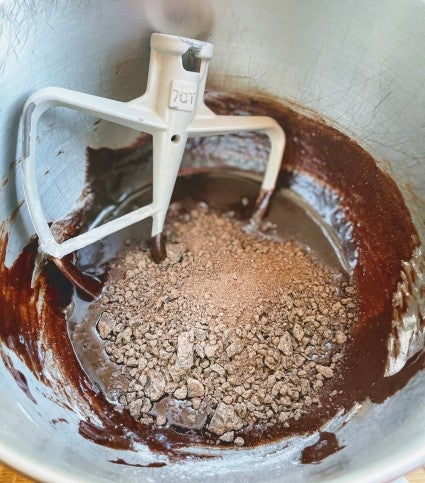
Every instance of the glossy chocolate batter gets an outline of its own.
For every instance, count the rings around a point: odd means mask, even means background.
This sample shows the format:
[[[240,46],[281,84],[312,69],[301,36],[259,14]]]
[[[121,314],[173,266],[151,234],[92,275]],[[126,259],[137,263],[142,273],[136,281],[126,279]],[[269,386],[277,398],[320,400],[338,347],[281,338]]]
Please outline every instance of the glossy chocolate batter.
[[[368,398],[375,402],[381,402],[406,384],[415,373],[425,367],[425,354],[412,358],[398,374],[384,378],[387,355],[387,340],[390,333],[393,313],[392,296],[400,279],[401,262],[410,260],[414,249],[419,245],[418,237],[400,192],[390,177],[378,168],[374,159],[355,142],[318,118],[310,118],[272,100],[232,94],[209,93],[206,104],[218,114],[255,114],[273,116],[286,132],[287,144],[277,188],[307,188],[311,194],[309,201],[322,213],[326,213],[342,248],[342,252],[353,268],[352,274],[360,304],[359,321],[336,377],[326,383],[321,394],[321,408],[291,423],[289,430],[279,426],[263,431],[259,428],[243,435],[247,446],[268,442],[293,434],[316,431],[342,408],[347,410]],[[180,447],[208,442],[203,435],[182,433],[170,428],[152,429],[135,422],[127,414],[117,412],[98,388],[82,370],[69,339],[66,322],[67,308],[75,296],[74,288],[52,262],[43,263],[40,276],[32,287],[31,280],[36,261],[37,241],[33,240],[23,251],[10,269],[4,266],[7,236],[0,245],[0,338],[7,347],[16,352],[34,374],[47,386],[54,388],[55,383],[47,379],[42,370],[44,360],[43,347],[49,347],[57,356],[57,371],[75,388],[78,395],[102,421],[96,425],[88,416],[76,429],[84,436],[99,444],[121,449],[132,448],[135,441],[143,442],[153,450],[166,453],[172,458],[184,457],[174,451]],[[143,136],[133,146],[113,151],[108,149],[88,150],[87,178],[94,196],[92,204],[76,216],[79,220],[74,227],[76,232],[90,223],[101,210],[116,205],[123,194],[140,188],[146,180],[151,154],[151,145],[148,137]],[[193,173],[205,168],[222,170],[226,166],[242,169],[262,169],[268,153],[267,140],[261,134],[242,133],[223,137],[189,140],[182,173]],[[80,266],[96,275],[103,274],[108,254],[90,251],[79,255]],[[226,191],[217,191],[217,185],[205,183],[203,195],[207,200],[217,200],[231,208],[232,201]],[[119,243],[112,238],[102,246],[109,246],[109,255],[117,250]],[[38,316],[37,299],[44,293],[43,317]],[[25,377],[14,377],[25,392]],[[336,389],[337,397],[329,397]]]

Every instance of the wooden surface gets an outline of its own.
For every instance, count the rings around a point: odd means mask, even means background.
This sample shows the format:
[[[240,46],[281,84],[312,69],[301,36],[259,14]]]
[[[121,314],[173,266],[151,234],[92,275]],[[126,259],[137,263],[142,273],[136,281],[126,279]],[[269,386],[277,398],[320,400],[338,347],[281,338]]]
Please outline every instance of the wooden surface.
[[[33,481],[0,464],[0,483],[32,483]],[[425,468],[421,468],[413,472],[409,473],[406,477],[410,483],[425,483]]]
[[[425,467],[417,470],[406,475],[406,478],[412,483],[425,483]]]
[[[0,464],[0,482],[3,483],[29,483],[33,481],[33,480],[27,478],[4,466]]]

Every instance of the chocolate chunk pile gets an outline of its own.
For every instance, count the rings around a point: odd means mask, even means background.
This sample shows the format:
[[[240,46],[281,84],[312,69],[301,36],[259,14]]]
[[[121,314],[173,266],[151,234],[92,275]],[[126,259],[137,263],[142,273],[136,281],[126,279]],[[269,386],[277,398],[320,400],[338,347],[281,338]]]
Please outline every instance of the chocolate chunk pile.
[[[100,301],[101,316],[96,326],[101,338],[105,340],[105,349],[111,360],[122,367],[129,380],[129,390],[118,400],[139,421],[161,425],[174,425],[208,432],[220,442],[244,445],[243,428],[259,425],[281,424],[286,427],[319,404],[318,394],[326,380],[333,377],[356,316],[355,290],[298,245],[263,233],[246,233],[231,214],[218,214],[202,205],[184,214],[179,205],[173,204],[167,227],[167,260],[156,266],[144,245],[127,247],[113,263],[106,289]]]

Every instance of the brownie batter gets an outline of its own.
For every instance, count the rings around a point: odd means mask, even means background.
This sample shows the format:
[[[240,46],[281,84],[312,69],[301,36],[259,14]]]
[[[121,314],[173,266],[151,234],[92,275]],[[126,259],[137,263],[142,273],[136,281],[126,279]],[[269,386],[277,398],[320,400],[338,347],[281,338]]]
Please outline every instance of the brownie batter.
[[[294,421],[288,429],[278,425],[245,437],[244,443],[248,446],[293,434],[316,431],[342,408],[348,410],[356,403],[369,398],[374,402],[381,402],[406,384],[415,373],[425,367],[425,358],[423,353],[411,359],[400,372],[390,377],[384,377],[388,353],[387,342],[392,329],[393,310],[392,297],[400,280],[401,262],[410,260],[419,240],[400,192],[389,176],[378,168],[374,159],[355,142],[320,119],[305,116],[273,100],[232,94],[212,93],[207,96],[208,106],[218,114],[254,114],[274,117],[285,131],[288,140],[277,188],[308,193],[308,202],[329,224],[352,273],[359,303],[358,319],[336,377],[328,380],[320,396],[320,407]],[[55,392],[64,381],[76,390],[76,404],[84,403],[97,418],[82,419],[78,429],[81,434],[99,444],[122,449],[133,447],[134,442],[143,442],[155,451],[166,453],[172,458],[186,457],[175,451],[179,447],[204,443],[205,439],[196,435],[177,432],[172,426],[154,430],[148,425],[136,422],[126,413],[117,412],[110,400],[81,368],[67,331],[67,318],[77,325],[87,310],[87,302],[79,301],[70,320],[69,304],[78,299],[75,289],[52,262],[41,263],[37,255],[37,241],[33,240],[9,269],[4,264],[7,242],[4,236],[0,249],[0,337],[4,345],[19,355],[36,377]],[[87,179],[92,191],[93,202],[76,215],[76,223],[69,229],[71,234],[83,229],[105,208],[118,205],[126,193],[139,190],[146,181],[151,154],[151,145],[143,135],[133,146],[113,151],[108,149],[88,150]],[[257,133],[242,133],[223,137],[189,140],[181,174],[205,170],[221,170],[225,167],[262,171],[268,152],[267,138]],[[123,240],[112,237],[106,241],[79,254],[79,267],[100,277],[105,273],[106,262],[116,254]],[[195,200],[201,191],[203,199],[230,209],[244,194],[242,189],[235,194],[219,188],[213,181],[204,180],[191,194]],[[47,350],[56,355],[57,380],[51,380],[43,371]],[[25,392],[25,378],[19,375],[16,381]],[[32,277],[35,266],[41,275],[33,282]],[[177,186],[175,197],[182,195]]]

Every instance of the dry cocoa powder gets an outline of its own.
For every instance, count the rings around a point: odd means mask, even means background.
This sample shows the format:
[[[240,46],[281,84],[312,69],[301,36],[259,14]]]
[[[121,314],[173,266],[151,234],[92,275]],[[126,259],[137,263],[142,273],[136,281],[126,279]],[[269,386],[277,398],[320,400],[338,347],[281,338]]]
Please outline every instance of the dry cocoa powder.
[[[96,326],[110,359],[118,365],[129,380],[129,390],[118,399],[136,420],[159,425],[169,424],[208,432],[217,436],[217,442],[244,445],[244,439],[236,432],[250,426],[282,423],[288,427],[292,418],[296,420],[319,404],[318,394],[325,380],[333,377],[356,316],[355,289],[345,283],[304,248],[291,241],[284,241],[267,232],[248,233],[231,213],[217,214],[203,204],[184,214],[179,204],[172,204],[167,227],[167,260],[156,265],[144,244],[129,247],[113,262],[106,289],[100,302],[101,315]]]

